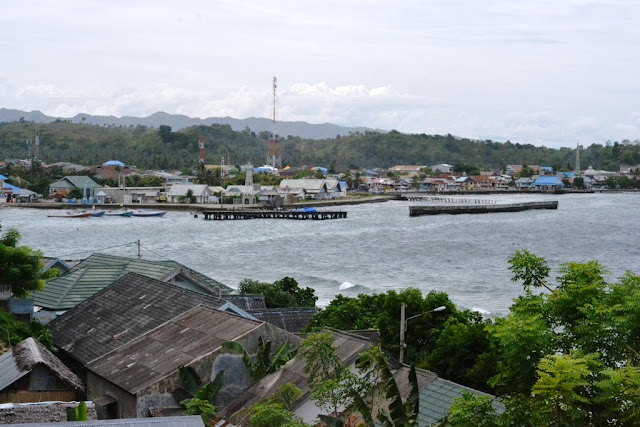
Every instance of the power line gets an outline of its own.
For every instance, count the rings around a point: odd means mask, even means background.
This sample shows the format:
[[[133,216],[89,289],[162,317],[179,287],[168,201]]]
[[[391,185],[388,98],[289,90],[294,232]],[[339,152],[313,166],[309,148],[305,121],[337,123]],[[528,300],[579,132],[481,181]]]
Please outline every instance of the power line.
[[[131,242],[115,246],[97,249],[89,249],[84,251],[68,254],[57,256],[57,258],[61,258],[82,254],[89,252],[96,252],[111,249],[116,248],[137,244],[137,242]]]
[[[155,251],[148,248],[142,245],[139,246],[146,250],[160,257],[170,261],[174,261],[174,260],[167,257],[156,252]]]

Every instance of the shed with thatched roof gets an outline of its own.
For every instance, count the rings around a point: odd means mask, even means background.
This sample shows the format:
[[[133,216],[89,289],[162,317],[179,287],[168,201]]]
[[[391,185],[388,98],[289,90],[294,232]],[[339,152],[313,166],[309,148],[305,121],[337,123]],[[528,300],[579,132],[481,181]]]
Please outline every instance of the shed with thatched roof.
[[[76,401],[84,396],[84,387],[79,377],[72,372],[54,355],[44,346],[32,338],[28,338],[0,356],[0,403],[13,403],[55,401]]]

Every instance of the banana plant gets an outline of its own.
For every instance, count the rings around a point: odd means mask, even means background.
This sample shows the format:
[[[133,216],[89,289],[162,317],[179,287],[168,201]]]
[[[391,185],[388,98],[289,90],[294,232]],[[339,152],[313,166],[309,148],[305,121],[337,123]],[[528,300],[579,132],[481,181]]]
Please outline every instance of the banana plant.
[[[297,355],[298,349],[292,350],[289,342],[282,343],[274,352],[271,356],[272,342],[269,340],[265,343],[260,335],[258,342],[258,347],[254,363],[252,358],[244,346],[238,342],[232,341],[226,342],[222,344],[222,348],[238,353],[242,355],[243,362],[249,371],[253,380],[256,381],[268,374],[275,372]]]
[[[215,400],[222,386],[223,376],[224,371],[219,372],[212,381],[203,386],[200,378],[192,367],[185,367],[183,366],[178,369],[180,379],[183,386],[175,390],[172,394],[175,400],[185,407],[185,403],[191,399],[196,398],[200,400],[208,401],[211,405],[215,405]]]

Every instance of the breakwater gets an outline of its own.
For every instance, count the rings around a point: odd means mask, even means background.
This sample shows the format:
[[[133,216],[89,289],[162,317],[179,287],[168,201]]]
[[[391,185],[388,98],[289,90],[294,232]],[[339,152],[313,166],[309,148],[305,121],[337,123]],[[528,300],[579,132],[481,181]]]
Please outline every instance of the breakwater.
[[[537,209],[558,209],[558,201],[543,201],[541,202],[532,202],[508,204],[475,205],[453,206],[411,206],[409,209],[409,216],[435,215],[442,214],[470,214],[487,213],[510,212],[516,212]]]
[[[309,212],[305,211],[271,210],[216,210],[214,211],[202,211],[205,220],[234,220],[257,219],[279,219],[302,220],[325,220],[347,218],[347,211],[321,211]]]

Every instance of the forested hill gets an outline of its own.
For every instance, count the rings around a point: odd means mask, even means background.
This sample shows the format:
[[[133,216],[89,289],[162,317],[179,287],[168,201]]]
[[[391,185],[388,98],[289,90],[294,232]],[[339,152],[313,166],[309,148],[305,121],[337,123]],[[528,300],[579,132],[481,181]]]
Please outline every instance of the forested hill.
[[[299,121],[294,122],[288,121],[280,121],[274,125],[270,119],[253,117],[244,119],[237,119],[229,117],[208,117],[203,119],[190,117],[183,115],[158,112],[146,117],[134,117],[130,116],[116,117],[112,115],[104,116],[85,114],[78,114],[73,117],[65,118],[58,118],[46,115],[39,111],[28,112],[20,110],[0,108],[0,122],[29,121],[39,123],[49,123],[57,121],[64,121],[79,124],[89,124],[103,126],[119,127],[142,126],[158,128],[162,125],[167,125],[172,127],[175,132],[193,126],[209,126],[214,124],[229,125],[233,129],[239,131],[248,127],[255,132],[276,130],[274,131],[284,136],[291,135],[312,139],[333,138],[339,134],[343,135],[352,132],[362,132],[375,130],[370,128],[360,127],[345,127],[327,123],[315,124]]]
[[[266,131],[255,133],[248,129],[236,132],[228,125],[194,126],[174,133],[169,126],[162,126],[158,129],[141,126],[129,127],[113,127],[71,123],[61,121],[46,124],[26,122],[0,123],[0,160],[28,157],[28,149],[25,141],[34,139],[36,128],[40,131],[41,158],[46,162],[68,161],[81,164],[100,164],[109,159],[116,159],[139,168],[169,169],[195,166],[198,159],[198,135],[205,135],[206,159],[207,164],[219,164],[221,157],[225,157],[226,163],[239,165],[251,161],[255,166],[264,164],[270,136]],[[344,170],[348,167],[388,167],[396,165],[430,165],[441,163],[472,165],[481,168],[501,168],[508,164],[536,164],[571,169],[575,161],[575,148],[552,149],[525,144],[460,139],[449,135],[410,135],[392,131],[388,133],[369,132],[344,135],[338,138],[315,140],[296,137],[280,138],[283,164],[295,166],[306,165],[333,167],[337,170]],[[627,144],[612,143],[603,145],[594,143],[581,152],[582,167],[592,166],[598,169],[617,170],[620,163],[635,165],[640,164],[640,147],[637,143]]]

